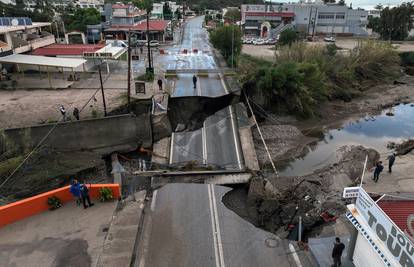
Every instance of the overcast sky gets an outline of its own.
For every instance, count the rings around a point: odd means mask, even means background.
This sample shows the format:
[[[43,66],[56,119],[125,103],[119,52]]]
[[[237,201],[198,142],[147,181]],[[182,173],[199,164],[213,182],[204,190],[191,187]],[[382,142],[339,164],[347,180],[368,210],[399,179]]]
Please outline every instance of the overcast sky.
[[[345,0],[345,1],[348,6],[351,2],[354,8],[358,7],[366,9],[373,9],[377,4],[381,4],[384,6],[388,5],[393,6],[400,4],[404,1],[400,0]],[[292,0],[272,0],[275,2],[296,2],[298,1]]]

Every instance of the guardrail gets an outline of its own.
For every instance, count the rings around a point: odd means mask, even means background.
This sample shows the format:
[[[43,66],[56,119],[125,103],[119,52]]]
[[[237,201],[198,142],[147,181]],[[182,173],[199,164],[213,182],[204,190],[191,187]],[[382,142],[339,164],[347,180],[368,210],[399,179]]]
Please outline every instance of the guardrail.
[[[28,198],[15,202],[2,206],[0,206],[0,227],[4,226],[48,210],[50,209],[47,203],[48,198],[54,196],[58,197],[63,203],[75,200],[72,195],[69,191],[70,186],[66,186],[61,188],[50,191]],[[100,197],[99,191],[102,187],[106,187],[111,189],[113,193],[113,198],[116,199],[120,198],[120,188],[119,184],[87,184],[89,188],[89,194],[92,200]]]

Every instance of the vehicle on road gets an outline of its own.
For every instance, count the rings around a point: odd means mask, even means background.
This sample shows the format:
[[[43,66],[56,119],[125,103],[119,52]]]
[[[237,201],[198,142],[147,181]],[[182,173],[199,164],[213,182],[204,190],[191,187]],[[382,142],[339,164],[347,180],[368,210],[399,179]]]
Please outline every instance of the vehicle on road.
[[[257,39],[253,41],[253,44],[256,45],[264,45],[265,43],[266,42],[262,39]]]
[[[324,40],[326,42],[335,42],[335,37],[331,36],[329,37],[325,37]]]
[[[158,47],[159,46],[159,42],[156,40],[151,40],[150,43],[150,47]]]

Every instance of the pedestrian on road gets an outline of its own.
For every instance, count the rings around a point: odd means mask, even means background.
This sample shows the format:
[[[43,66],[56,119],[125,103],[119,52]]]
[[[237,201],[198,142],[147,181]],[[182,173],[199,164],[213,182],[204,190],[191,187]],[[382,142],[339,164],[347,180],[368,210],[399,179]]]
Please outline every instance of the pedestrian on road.
[[[143,54],[143,47],[141,45],[140,49],[140,53]]]
[[[80,120],[79,113],[80,113],[77,107],[75,107],[73,111],[73,115],[76,119],[77,120],[79,121]]]
[[[341,266],[341,259],[344,248],[345,250],[345,245],[341,242],[339,237],[336,237],[335,239],[334,246],[332,252],[332,256],[334,264],[333,265],[334,267],[338,267]]]
[[[380,162],[377,162],[374,172],[374,179],[373,177],[374,182],[378,182],[379,176],[381,172],[382,172],[384,167],[383,168],[382,161],[378,161]]]
[[[72,194],[76,201],[76,204],[79,206],[81,202],[80,186],[79,182],[76,179],[71,182],[70,188],[69,190],[71,194]]]
[[[66,121],[66,111],[63,105],[60,106],[60,111],[63,117],[63,121]]]
[[[87,207],[91,207],[95,204],[91,202],[89,194],[89,190],[86,184],[84,183],[80,185],[79,188],[81,196],[84,209],[89,208]],[[85,203],[87,202],[88,204]]]
[[[388,157],[389,163],[389,173],[392,173],[392,166],[393,166],[395,161],[396,155],[394,152],[392,155]]]
[[[159,90],[162,91],[162,85],[163,83],[161,79],[158,79],[157,84],[158,82]]]
[[[192,81],[193,80],[194,89],[196,89],[197,82],[197,78],[196,75],[193,75]]]

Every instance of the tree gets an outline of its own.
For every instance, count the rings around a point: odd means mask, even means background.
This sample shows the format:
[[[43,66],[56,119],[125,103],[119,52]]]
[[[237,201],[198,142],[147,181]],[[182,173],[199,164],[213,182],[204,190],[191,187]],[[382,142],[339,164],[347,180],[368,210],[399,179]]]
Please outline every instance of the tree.
[[[242,35],[241,31],[239,27],[235,25],[225,25],[215,29],[215,30],[211,32],[209,37],[211,42],[214,47],[218,49],[227,61],[231,64],[233,59],[234,65],[237,61],[237,59],[241,52],[242,45],[242,41],[241,39]]]
[[[230,20],[231,21],[236,22],[241,20],[241,14],[240,10],[232,8],[233,9],[229,9],[224,16],[224,19]]]
[[[72,14],[68,12],[63,15],[63,20],[66,26],[67,30],[72,31],[76,30],[79,31],[85,32],[86,30],[86,26],[89,25],[94,25],[99,24],[101,20],[101,16],[99,12],[94,8],[85,8],[87,9],[76,8]]]
[[[378,33],[380,30],[380,18],[378,17],[369,17],[368,19],[368,23],[367,28],[372,29],[373,31]]]
[[[330,3],[334,3],[337,1],[333,0],[323,0],[324,4]]]
[[[298,35],[296,31],[292,29],[286,29],[280,33],[279,40],[278,39],[279,44],[283,46],[285,45],[289,45],[289,46],[293,43],[298,40]]]
[[[378,27],[378,32],[384,40],[403,40],[407,38],[410,30],[414,27],[413,26],[414,4],[410,3],[404,3],[397,7],[389,8],[390,7],[382,8]]]
[[[163,15],[164,19],[169,20],[173,19],[172,18],[172,11],[168,3],[169,2],[165,2],[163,6]]]
[[[345,6],[346,5],[345,0],[339,0],[338,3],[338,5]]]

